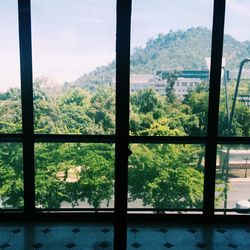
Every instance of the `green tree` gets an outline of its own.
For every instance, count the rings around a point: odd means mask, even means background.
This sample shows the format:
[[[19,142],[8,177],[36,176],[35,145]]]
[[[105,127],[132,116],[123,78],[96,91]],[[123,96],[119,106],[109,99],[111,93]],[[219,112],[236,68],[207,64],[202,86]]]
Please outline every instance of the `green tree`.
[[[189,135],[200,136],[204,135],[207,133],[207,129],[208,107],[208,86],[205,82],[195,89],[190,89],[184,99],[183,102],[186,106],[183,110],[188,116],[189,114],[191,118],[196,121],[195,123],[189,122],[185,124]]]
[[[60,208],[63,201],[65,201],[67,193],[65,187],[65,182],[59,179],[59,175],[60,171],[65,170],[60,166],[63,162],[63,155],[61,151],[61,145],[57,143],[53,143],[47,144],[40,143],[35,145],[35,179],[36,201],[36,206],[43,208]]]
[[[145,114],[149,112],[159,111],[157,110],[163,108],[164,108],[164,103],[163,99],[155,90],[151,89],[145,89],[143,90],[139,90],[138,92],[131,96],[131,103],[133,111],[136,112]]]
[[[93,206],[95,209],[99,208],[102,202],[106,201],[108,206],[114,192],[114,149],[112,145],[108,144],[73,144],[68,152],[64,152],[64,156],[69,159],[73,159],[72,164],[81,170],[77,173],[77,181],[73,182],[67,182],[66,185],[67,196],[66,201],[70,202],[74,206],[79,205],[79,201],[87,201],[89,205]]]
[[[144,206],[149,205],[157,209],[171,209],[202,208],[203,189],[203,171],[196,169],[195,156],[197,152],[197,148],[189,145],[135,145],[131,148],[133,153],[130,157],[129,162],[129,188],[130,200],[142,199]]]
[[[93,121],[96,127],[100,128],[100,133],[105,134],[114,134],[115,132],[115,92],[113,88],[109,87],[104,87],[102,88],[98,88],[94,94],[92,96],[90,100],[91,106],[87,114]]]
[[[1,143],[0,146],[0,197],[3,207],[23,208],[24,204],[23,193],[23,175],[22,152],[22,148],[21,144],[17,143]]]
[[[21,133],[22,129],[21,104],[21,94],[19,89],[15,88],[11,88],[11,89],[7,91],[4,93],[0,93],[0,133]]]
[[[177,99],[175,94],[174,87],[177,80],[179,76],[179,73],[176,71],[172,71],[174,72],[169,72],[166,77],[165,80],[166,80],[168,84],[166,88],[166,96],[168,100],[168,102],[172,103],[176,102]]]
[[[165,101],[165,98],[160,95],[155,91],[151,89],[144,89],[146,90],[141,90],[131,96],[130,111],[130,128],[131,134],[137,135],[141,134],[144,130],[150,129],[154,122],[163,117],[166,115],[167,105]]]
[[[65,130],[66,133],[83,134],[92,134],[92,126],[94,125],[92,120],[87,114],[87,113],[90,108],[90,94],[86,91],[82,89],[75,89],[65,93],[58,101],[59,104],[60,116],[61,123],[66,127]]]
[[[64,126],[64,124],[60,123],[58,105],[57,107],[56,101],[42,86],[46,80],[46,78],[37,78],[34,82],[34,92],[33,96],[34,114],[34,129],[35,133],[47,134],[50,133],[58,133],[63,130]]]

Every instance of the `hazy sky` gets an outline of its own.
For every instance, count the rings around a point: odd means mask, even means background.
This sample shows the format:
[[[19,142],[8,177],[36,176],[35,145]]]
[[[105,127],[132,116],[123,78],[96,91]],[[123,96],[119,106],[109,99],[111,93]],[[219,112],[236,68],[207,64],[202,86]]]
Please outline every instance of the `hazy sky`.
[[[53,78],[55,82],[60,83],[67,81],[72,81],[100,65],[105,65],[113,60],[115,56],[115,28],[116,16],[115,18],[116,4],[114,0],[32,0],[32,34],[33,56],[33,69],[34,77],[43,75]],[[134,0],[132,14],[132,36],[131,47],[140,46],[144,46],[148,38],[157,36],[160,33],[166,33],[170,30],[186,29],[192,27],[202,26],[211,29],[212,25],[212,17],[213,1],[209,0]],[[17,22],[17,0],[0,0],[0,91],[5,90],[11,86],[20,86],[19,73],[18,27]],[[250,34],[249,30],[250,20],[250,0],[227,0],[227,8],[225,32],[233,36],[240,41],[250,40]]]

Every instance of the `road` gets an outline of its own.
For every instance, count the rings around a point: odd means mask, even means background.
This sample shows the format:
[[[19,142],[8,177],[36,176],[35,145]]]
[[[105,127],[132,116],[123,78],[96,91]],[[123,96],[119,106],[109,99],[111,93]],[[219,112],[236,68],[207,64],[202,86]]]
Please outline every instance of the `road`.
[[[235,205],[237,201],[246,199],[250,199],[250,178],[232,178],[234,179],[229,179],[229,188],[227,200],[227,208],[235,208]],[[129,203],[129,208],[145,208],[143,205],[141,200],[136,200],[136,201]],[[90,208],[89,204],[86,202],[79,202],[79,208]],[[62,208],[72,208],[71,204],[66,202],[62,202]],[[109,208],[113,208],[114,206],[114,196],[109,203],[108,209]],[[107,208],[107,202],[102,202],[101,207],[103,208]],[[224,205],[223,202],[218,206],[215,208],[223,208]],[[1,200],[0,198],[0,208],[2,207]],[[147,208],[151,208],[148,205]]]
[[[250,178],[235,178],[229,180],[229,186],[227,208],[235,208],[235,205],[237,201],[250,198]],[[129,208],[145,208],[140,200],[135,200],[137,201],[132,202],[129,204]],[[86,202],[79,202],[79,207],[84,208],[88,208],[90,207],[88,203]],[[63,208],[72,208],[72,207],[69,203],[63,202],[62,205]],[[111,200],[109,203],[109,208],[113,208],[114,206],[114,198],[113,196]],[[101,207],[103,208],[107,208],[107,202],[102,202]],[[222,204],[218,207],[216,208],[223,208],[223,201]],[[149,206],[146,207],[149,208]]]
[[[235,208],[235,206],[236,202],[240,200],[249,199],[250,197],[250,178],[233,178],[235,179],[231,179],[230,178],[229,183],[228,200],[227,205],[228,208]]]

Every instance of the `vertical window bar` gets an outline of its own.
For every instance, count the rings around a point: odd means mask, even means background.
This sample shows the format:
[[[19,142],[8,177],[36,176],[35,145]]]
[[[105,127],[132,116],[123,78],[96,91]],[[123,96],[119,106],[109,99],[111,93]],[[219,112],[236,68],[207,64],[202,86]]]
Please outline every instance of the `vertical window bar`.
[[[204,192],[204,208],[203,206],[205,216],[212,216],[214,213],[215,184],[216,170],[216,157],[217,147],[218,125],[219,102],[220,92],[221,70],[221,66],[223,47],[224,19],[225,15],[225,0],[215,0],[214,3],[213,21],[212,36],[211,62],[210,73],[209,103],[208,112],[208,138],[206,143],[205,162]]]
[[[116,147],[115,154],[116,152],[115,167],[115,210],[114,233],[114,250],[126,250],[127,236],[127,200],[128,178],[128,148],[129,126],[129,85],[130,63],[130,37],[131,15],[131,0],[123,1],[125,0],[117,0],[117,12],[116,41]]]
[[[35,207],[35,196],[34,173],[34,142],[33,119],[33,101],[32,78],[32,59],[31,36],[31,21],[30,4],[30,0],[18,0],[19,24],[19,44],[20,48],[21,86],[22,114],[23,138],[23,155],[24,177],[24,211],[27,218],[34,215]]]

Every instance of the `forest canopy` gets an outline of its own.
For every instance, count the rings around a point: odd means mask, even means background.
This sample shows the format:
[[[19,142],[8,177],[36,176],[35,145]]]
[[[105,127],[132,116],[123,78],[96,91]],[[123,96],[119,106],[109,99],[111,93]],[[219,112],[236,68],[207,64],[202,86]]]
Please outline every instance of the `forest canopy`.
[[[105,143],[35,143],[35,172],[36,208],[87,207],[100,208],[113,207],[114,189],[114,176],[115,144]],[[195,208],[202,209],[203,201],[204,163],[205,144],[130,144],[132,154],[129,158],[129,167],[128,196],[131,206],[148,207],[158,209],[188,209]],[[49,78],[41,77],[34,80],[34,94],[33,98],[34,118],[34,134],[72,134],[95,135],[115,135],[115,86],[111,83],[114,75],[115,61],[107,66],[99,67],[94,71],[81,77],[73,83],[67,83],[62,87],[52,88]],[[153,89],[142,89],[130,95],[130,135],[143,136],[207,136],[207,122],[209,90],[208,81],[202,81],[197,87],[188,89],[183,99],[178,99],[170,89],[166,87],[166,95],[161,95]],[[157,38],[148,40],[145,48],[136,48],[131,55],[131,73],[152,73],[158,70],[168,70],[173,71],[187,69],[198,70],[206,67],[204,58],[210,55],[211,32],[203,27],[189,29],[185,31],[170,31],[167,35],[160,34]],[[23,184],[22,143],[0,143],[0,207],[23,208]],[[13,88],[0,94],[0,134],[22,134],[22,128],[21,91],[17,88]],[[231,134],[235,136],[250,136],[250,113],[249,108],[244,102],[237,102]],[[225,36],[225,56],[236,46],[241,53],[236,53],[234,58],[228,59],[228,68],[233,69],[237,68],[241,59],[241,55],[248,56],[250,51],[250,42],[241,43],[229,36]],[[227,122],[225,89],[221,88],[218,130],[220,135],[227,136],[229,131]],[[229,83],[229,105],[231,105],[236,83],[232,78]],[[249,88],[248,79],[241,82],[240,93],[249,95]]]

